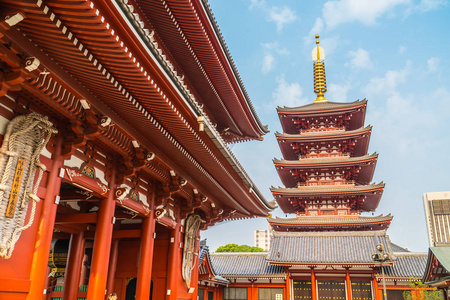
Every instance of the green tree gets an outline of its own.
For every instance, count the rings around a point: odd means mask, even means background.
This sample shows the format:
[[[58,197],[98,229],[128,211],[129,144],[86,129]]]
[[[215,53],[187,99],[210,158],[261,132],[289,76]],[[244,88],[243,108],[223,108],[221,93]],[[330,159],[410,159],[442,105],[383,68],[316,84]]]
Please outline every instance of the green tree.
[[[226,246],[222,246],[217,249],[216,252],[265,252],[262,248],[256,247],[252,247],[247,245],[229,244],[224,245]]]
[[[411,277],[408,286],[412,289],[409,291],[405,291],[403,292],[403,296],[405,300],[442,300],[443,298],[442,291],[438,290],[434,287],[435,288],[430,288],[419,280]]]

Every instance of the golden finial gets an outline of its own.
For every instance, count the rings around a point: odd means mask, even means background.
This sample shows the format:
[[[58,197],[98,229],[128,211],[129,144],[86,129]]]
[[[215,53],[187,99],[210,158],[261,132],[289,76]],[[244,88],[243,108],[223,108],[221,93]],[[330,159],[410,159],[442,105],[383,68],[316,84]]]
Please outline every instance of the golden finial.
[[[319,35],[316,35],[316,42],[317,46],[313,49],[312,54],[314,73],[314,92],[318,95],[314,102],[325,102],[329,100],[323,96],[327,90],[326,83],[325,68],[324,64],[325,54],[323,48],[319,46]]]

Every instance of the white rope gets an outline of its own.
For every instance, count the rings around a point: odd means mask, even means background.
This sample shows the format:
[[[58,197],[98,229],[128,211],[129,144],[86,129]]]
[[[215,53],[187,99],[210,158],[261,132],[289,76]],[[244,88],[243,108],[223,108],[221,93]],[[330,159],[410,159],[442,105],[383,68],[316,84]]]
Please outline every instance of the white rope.
[[[48,142],[52,134],[57,132],[53,125],[47,118],[36,113],[19,116],[10,121],[7,127],[0,153],[0,229],[0,257],[6,259],[10,258],[22,231],[30,227],[33,223],[35,217],[36,205],[40,200],[37,195],[37,191],[45,170],[45,166],[39,162],[39,157],[41,152]],[[23,161],[23,170],[13,216],[8,216],[6,211],[8,204],[19,159]],[[25,225],[25,220],[28,209],[28,205],[31,200],[32,205],[28,221]],[[38,169],[37,181],[33,185],[36,169]]]
[[[196,267],[196,243],[198,231],[202,222],[204,222],[199,215],[192,215],[188,217],[186,222],[185,239],[183,255],[182,270],[182,276],[189,289],[190,287],[192,270]]]

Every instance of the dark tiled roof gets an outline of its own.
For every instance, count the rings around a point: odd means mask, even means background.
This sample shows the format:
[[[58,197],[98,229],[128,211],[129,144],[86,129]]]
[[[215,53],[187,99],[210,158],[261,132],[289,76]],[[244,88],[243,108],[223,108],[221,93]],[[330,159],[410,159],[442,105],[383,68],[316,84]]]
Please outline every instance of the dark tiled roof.
[[[406,252],[404,253],[396,253],[396,257],[397,259],[393,265],[385,267],[385,276],[393,278],[403,278],[408,279],[411,277],[422,278],[426,268],[427,258],[427,253],[416,253]],[[381,270],[380,270],[376,277],[381,277]]]
[[[355,130],[345,131],[344,130],[340,131],[326,131],[317,133],[299,134],[292,134],[282,133],[276,132],[275,134],[277,138],[279,137],[294,140],[308,140],[308,141],[312,140],[331,139],[335,139],[340,136],[345,136],[343,137],[352,136],[356,136],[366,131],[371,131],[373,126],[368,126],[359,128]]]
[[[372,258],[372,254],[376,252],[376,245],[381,242],[387,251],[392,253],[389,238],[384,231],[373,231],[357,232],[327,232],[283,233],[275,232],[272,241],[272,245],[267,260],[270,262],[289,265],[292,264],[367,264],[374,265]]]
[[[384,188],[385,184],[380,182],[379,184],[375,184],[354,186],[338,185],[334,186],[312,187],[307,187],[309,186],[298,188],[276,188],[272,187],[270,190],[274,193],[279,193],[292,195],[311,194],[318,194],[341,193],[354,193],[374,190],[375,189]]]
[[[407,252],[405,253],[412,252],[409,249],[405,248],[402,247],[393,243],[391,243],[391,245],[393,252]]]
[[[303,106],[295,107],[277,107],[277,111],[295,111],[293,112],[302,111],[311,111],[320,110],[339,109],[352,107],[357,105],[366,104],[367,100],[365,99],[363,100],[359,100],[352,102],[348,103],[330,102],[332,101],[312,103]]]
[[[296,218],[267,218],[269,223],[286,224],[342,224],[363,223],[367,223],[384,221],[388,221],[392,220],[393,216],[389,215],[385,216],[381,215],[373,217],[367,216],[304,216]]]
[[[326,164],[340,164],[338,165],[347,164],[355,164],[362,161],[379,157],[377,153],[373,153],[375,154],[361,156],[357,157],[337,157],[333,158],[315,159],[288,160],[278,159],[273,159],[274,164],[290,165],[297,166],[308,165],[312,165],[316,166]]]
[[[283,268],[280,266],[269,265],[266,260],[267,253],[212,253],[210,257],[212,265],[217,274],[219,274],[224,277],[244,277],[248,276],[259,277],[284,277],[287,275],[283,272]]]

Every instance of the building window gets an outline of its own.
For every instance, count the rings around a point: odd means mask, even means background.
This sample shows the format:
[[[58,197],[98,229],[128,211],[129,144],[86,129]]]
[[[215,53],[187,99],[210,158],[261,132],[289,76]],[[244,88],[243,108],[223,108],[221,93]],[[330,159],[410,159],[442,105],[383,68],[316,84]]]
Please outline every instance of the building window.
[[[258,288],[258,300],[275,300],[273,299],[279,300],[283,300],[284,290],[284,288]]]
[[[198,290],[198,300],[205,300],[204,298],[204,294],[205,290],[200,288]]]
[[[224,288],[224,295],[223,299],[226,300],[247,300],[247,288],[235,287],[228,287]]]

